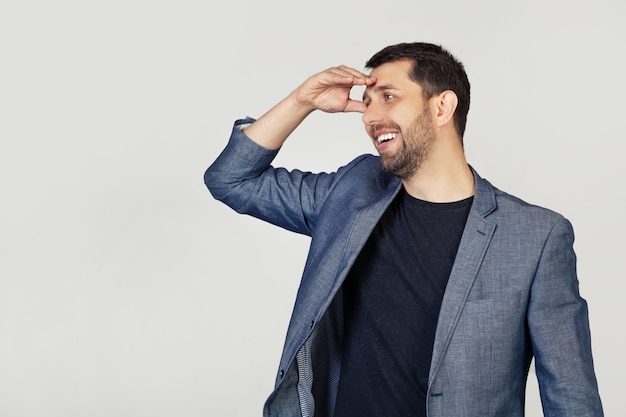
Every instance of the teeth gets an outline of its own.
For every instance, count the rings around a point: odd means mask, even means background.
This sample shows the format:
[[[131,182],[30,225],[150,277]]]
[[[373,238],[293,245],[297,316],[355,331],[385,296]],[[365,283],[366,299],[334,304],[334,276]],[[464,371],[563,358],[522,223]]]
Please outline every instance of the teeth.
[[[384,134],[377,137],[377,141],[380,143],[390,140],[396,137],[398,135],[394,133],[386,133],[388,134]]]

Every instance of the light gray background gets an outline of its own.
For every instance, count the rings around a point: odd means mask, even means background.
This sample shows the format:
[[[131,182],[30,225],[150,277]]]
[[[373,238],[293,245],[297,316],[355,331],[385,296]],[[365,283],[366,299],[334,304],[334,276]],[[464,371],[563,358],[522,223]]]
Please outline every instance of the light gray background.
[[[470,163],[497,186],[534,203],[558,210],[575,224],[581,291],[589,302],[596,369],[607,416],[625,414],[625,303],[624,136],[626,6],[623,1],[352,1],[320,0],[316,2],[235,0],[230,2],[109,0],[99,1],[4,1],[0,7],[0,417],[45,416],[256,416],[270,392],[309,240],[237,214],[212,199],[202,181],[203,172],[225,144],[233,121],[248,114],[256,118],[310,75],[332,65],[345,64],[360,69],[372,54],[390,43],[421,40],[443,44],[464,62],[474,90],[465,142]],[[337,115],[313,114],[285,146],[276,163],[315,171],[332,170],[362,152],[373,152],[357,114]],[[541,415],[534,376],[529,383],[528,416]]]

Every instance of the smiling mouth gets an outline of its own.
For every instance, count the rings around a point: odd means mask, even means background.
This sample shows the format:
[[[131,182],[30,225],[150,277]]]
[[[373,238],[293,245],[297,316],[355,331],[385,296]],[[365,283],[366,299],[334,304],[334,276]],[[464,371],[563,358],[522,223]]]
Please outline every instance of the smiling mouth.
[[[392,140],[398,136],[398,133],[385,133],[387,134],[383,134],[377,137],[376,138],[377,143],[380,144],[387,142]]]

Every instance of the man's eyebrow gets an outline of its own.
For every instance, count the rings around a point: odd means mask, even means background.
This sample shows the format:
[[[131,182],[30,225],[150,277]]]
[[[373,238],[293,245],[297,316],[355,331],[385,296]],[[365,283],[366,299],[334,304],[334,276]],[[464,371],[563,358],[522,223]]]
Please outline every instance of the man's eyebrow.
[[[382,91],[393,90],[398,90],[398,88],[393,86],[394,85],[377,85],[373,87],[372,86],[371,89],[374,93],[378,93]],[[370,88],[366,88],[366,89],[363,94],[363,100],[364,100],[370,97],[369,96],[366,91]]]

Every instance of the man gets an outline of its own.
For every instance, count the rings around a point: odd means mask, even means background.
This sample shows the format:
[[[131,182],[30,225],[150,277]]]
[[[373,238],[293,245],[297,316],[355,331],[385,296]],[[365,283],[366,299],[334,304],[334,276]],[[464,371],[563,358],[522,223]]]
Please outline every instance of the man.
[[[258,120],[247,119],[236,122],[229,144],[205,174],[205,182],[213,195],[239,212],[249,214],[295,232],[311,235],[311,246],[290,323],[274,391],[265,403],[264,416],[428,416],[432,417],[523,416],[525,387],[530,364],[534,356],[545,416],[603,416],[593,365],[586,302],[579,296],[571,224],[559,214],[526,203],[499,190],[478,175],[465,159],[462,142],[470,100],[470,86],[462,64],[443,48],[422,42],[388,46],[368,60],[369,75],[344,66],[330,68],[311,77]],[[319,174],[271,167],[271,162],[288,136],[314,109],[329,112],[362,112],[365,128],[380,156],[362,155],[332,174]],[[349,98],[352,86],[366,86],[362,101]]]

